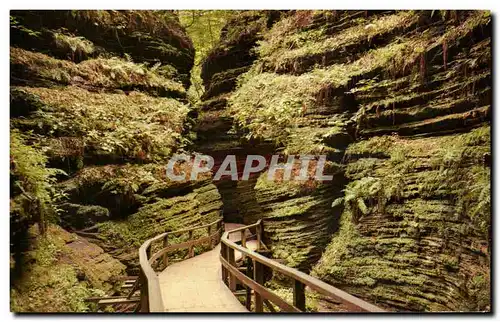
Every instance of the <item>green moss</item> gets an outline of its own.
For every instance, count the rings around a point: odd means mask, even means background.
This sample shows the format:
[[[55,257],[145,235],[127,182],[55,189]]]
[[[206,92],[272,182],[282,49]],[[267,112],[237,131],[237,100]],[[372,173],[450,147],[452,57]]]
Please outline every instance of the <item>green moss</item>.
[[[290,304],[293,304],[293,288],[287,287],[278,283],[272,282],[268,282],[266,285],[271,291]],[[316,312],[320,309],[318,304],[319,298],[318,294],[313,292],[307,289],[305,293],[306,299],[306,312]],[[275,306],[274,307],[279,313],[279,307]],[[268,313],[266,306],[264,307]]]
[[[63,186],[69,188],[68,190],[75,189],[81,191],[97,186],[102,192],[106,191],[112,194],[119,195],[132,195],[143,190],[146,185],[152,185],[161,181],[161,167],[153,164],[143,165],[115,165],[111,165],[99,167],[86,167],[77,173],[74,177],[69,180],[64,182]]]
[[[334,146],[342,147],[344,141],[342,137],[347,135],[344,129],[339,126],[333,126],[331,127],[320,128],[312,127],[302,127],[291,128],[290,133],[286,140],[286,146],[282,153],[289,155],[321,154],[338,153],[342,151]]]
[[[179,230],[215,221],[220,218],[222,203],[220,195],[214,185],[210,184],[202,185],[198,188],[190,187],[186,183],[175,186],[170,185],[164,186],[158,185],[154,189],[146,190],[142,193],[146,196],[147,203],[143,204],[137,211],[123,220],[106,222],[97,224],[97,236],[106,248],[114,249],[115,255],[124,260],[129,267],[135,267],[137,263],[137,250],[144,241],[154,236],[165,232]],[[173,236],[169,239],[171,244],[186,241],[188,236],[184,234],[179,236]],[[194,232],[193,238],[206,236],[207,229]],[[176,189],[187,192],[175,196]],[[206,247],[198,247],[198,252],[206,251]],[[162,197],[162,194],[175,195],[172,197]]]
[[[72,52],[73,55],[77,55],[85,57],[90,55],[94,53],[95,49],[94,44],[90,41],[82,37],[55,32],[53,35],[54,36],[55,44],[58,48],[64,50],[68,52]]]
[[[313,29],[288,35],[285,39],[279,38],[279,44],[274,40],[269,40],[263,42],[259,48],[260,55],[270,62],[277,68],[284,65],[291,65],[297,59],[317,54],[323,54],[330,51],[335,51],[353,44],[370,39],[381,34],[387,33],[403,25],[407,26],[413,24],[418,20],[418,16],[412,11],[402,11],[395,14],[374,18],[369,20],[359,19],[359,23],[332,36],[326,35],[326,28]],[[268,39],[275,34],[271,31]],[[283,28],[281,25],[274,28]],[[287,19],[294,19],[293,17]]]
[[[442,35],[440,39],[436,42],[439,44],[449,42],[455,39],[466,36],[468,34],[474,29],[482,25],[486,25],[490,23],[491,19],[491,12],[487,10],[477,10],[472,12],[472,14],[462,23],[456,28],[452,28]]]
[[[35,130],[51,136],[79,136],[83,138],[87,151],[92,151],[97,154],[110,155],[141,160],[154,160],[169,156],[173,149],[178,147],[182,139],[180,133],[189,110],[187,106],[172,99],[152,97],[132,91],[129,95],[115,94],[93,93],[76,87],[56,88],[40,88],[20,87],[19,90],[24,91],[26,96],[36,98],[44,104],[42,110],[38,110],[27,119],[18,119],[13,121],[13,125]]]
[[[350,253],[348,247],[351,243],[354,244],[359,240],[360,236],[356,229],[356,226],[353,224],[352,215],[349,211],[344,211],[341,216],[339,224],[339,230],[333,235],[332,239],[320,260],[312,270],[313,275],[325,278],[325,277],[330,275],[338,277],[344,276],[345,275],[338,270],[343,270],[342,265],[339,265],[344,257]]]
[[[110,221],[98,224],[98,228],[100,237],[105,239],[107,243],[117,248],[126,248],[130,246],[138,248],[146,239],[167,231],[173,231],[193,226],[200,220],[200,216],[197,210],[198,203],[195,198],[196,194],[192,193],[185,196],[181,196],[167,199],[161,199],[154,203],[146,205],[138,209],[137,213],[131,215],[126,220],[118,221]]]
[[[30,38],[32,37],[34,38],[38,38],[40,37],[42,33],[40,31],[36,31],[26,27],[27,26],[22,25],[18,19],[14,16],[10,15],[10,27],[19,31],[20,33],[25,35]]]
[[[151,10],[72,10],[70,14],[77,20],[81,20],[92,25],[96,24],[109,29],[119,26],[127,32],[131,33],[139,31],[146,31],[151,35],[167,39],[171,38],[181,42],[185,45],[192,45],[190,40],[185,34],[177,18],[172,13],[162,13]]]
[[[470,291],[471,295],[475,300],[470,302],[473,304],[465,309],[472,310],[489,310],[491,304],[490,283],[490,271],[479,271],[470,279],[467,286]]]
[[[123,59],[118,57],[89,59],[76,64],[72,62],[63,60],[59,60],[43,54],[29,51],[18,48],[11,47],[10,52],[10,63],[16,65],[24,67],[24,73],[29,72],[32,77],[39,77],[49,81],[64,84],[81,86],[85,88],[90,86],[111,89],[115,88],[129,90],[135,88],[163,96],[169,93],[176,96],[180,96],[184,95],[185,91],[182,84],[171,79],[175,76],[175,71],[172,71],[172,66],[157,64],[151,67],[144,63],[140,64],[132,62],[130,59]],[[75,37],[79,42],[80,37]]]
[[[86,312],[91,309],[84,299],[91,296],[104,296],[104,291],[94,287],[88,281],[78,281],[78,268],[63,260],[71,252],[65,245],[68,241],[66,236],[60,234],[60,230],[51,227],[45,237],[37,235],[35,245],[31,251],[26,254],[28,264],[22,269],[26,272],[21,279],[14,282],[14,286],[11,290],[11,310],[15,312]]]
[[[249,130],[252,136],[272,139],[283,143],[296,125],[296,119],[313,106],[319,103],[318,99],[325,90],[338,88],[344,86],[353,78],[370,72],[380,68],[395,68],[406,63],[419,53],[430,40],[423,38],[406,39],[405,41],[392,43],[384,47],[371,50],[359,59],[350,64],[343,64],[333,65],[324,69],[317,69],[299,76],[285,75],[278,75],[270,73],[259,73],[257,64],[239,80],[240,86],[229,99],[229,107],[239,125]]]
[[[54,205],[54,201],[58,201],[59,197],[54,187],[57,174],[64,174],[61,170],[46,168],[47,158],[39,147],[27,145],[27,136],[22,134],[16,130],[12,130],[10,140],[10,162],[11,190],[11,201],[10,208],[11,214],[18,215],[24,219],[35,220],[41,224],[45,224],[48,220],[55,220],[57,208]]]
[[[473,292],[459,282],[460,276],[469,275],[469,270],[482,270],[487,268],[478,257],[487,256],[487,250],[480,251],[482,255],[457,255],[456,248],[464,238],[485,241],[489,239],[487,231],[482,229],[489,225],[490,212],[486,209],[490,204],[490,169],[483,165],[484,153],[489,153],[490,127],[484,126],[465,133],[435,137],[405,138],[394,136],[375,137],[350,145],[347,152],[350,161],[347,166],[346,175],[351,181],[346,187],[344,198],[351,202],[346,204],[341,218],[339,231],[335,234],[319,262],[313,269],[315,274],[326,281],[343,287],[346,291],[405,310],[460,310],[473,304],[468,295]],[[340,207],[344,199],[340,199],[333,206]],[[446,275],[446,284],[440,279]],[[480,297],[487,298],[483,293]]]

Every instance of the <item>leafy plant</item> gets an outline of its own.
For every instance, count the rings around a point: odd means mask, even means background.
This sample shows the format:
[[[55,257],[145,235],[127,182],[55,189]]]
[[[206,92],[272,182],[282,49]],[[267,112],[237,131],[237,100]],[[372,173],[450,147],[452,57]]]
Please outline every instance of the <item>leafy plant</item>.
[[[63,136],[80,137],[85,143],[85,153],[91,152],[116,156],[141,161],[158,160],[170,155],[173,149],[178,148],[185,119],[189,110],[187,106],[173,99],[165,98],[156,98],[133,91],[129,95],[117,94],[93,93],[76,87],[58,88],[34,88],[24,87],[19,88],[24,95],[35,97],[37,101],[42,102],[43,108],[33,113],[30,119],[21,119],[13,121],[14,125],[23,124],[39,132],[59,137]]]
[[[134,63],[129,56],[125,55],[126,59],[115,57],[89,59],[76,64],[72,62],[53,58],[44,54],[25,50],[20,48],[10,47],[10,60],[11,64],[21,65],[34,76],[58,83],[71,84],[87,87],[99,87],[107,89],[112,89],[116,88],[129,90],[135,87],[155,95],[159,94],[164,95],[164,91],[182,96],[186,91],[181,83],[175,80],[178,72],[174,67],[157,63],[151,67],[145,63]],[[67,40],[74,38],[60,34],[59,38],[68,42],[72,41],[77,42],[83,40]],[[77,50],[82,45],[73,44]]]
[[[55,190],[54,185],[56,181],[56,175],[61,174],[65,174],[62,170],[50,168],[46,168],[47,157],[35,147],[26,144],[27,138],[16,130],[11,130],[10,153],[10,171],[12,188],[11,195],[11,213],[15,213],[27,219],[38,222],[43,234],[48,220],[54,220],[57,212],[54,202],[63,197],[62,195]]]
[[[67,50],[67,51],[72,53],[72,60],[75,61],[75,55],[78,55],[82,60],[82,57],[86,57],[94,53],[95,49],[94,44],[90,41],[83,37],[71,35],[72,34],[65,34],[68,33],[64,31],[62,32],[56,32],[53,34],[56,47]]]
[[[222,28],[231,17],[237,14],[237,11],[227,10],[181,10],[178,12],[181,25],[186,28],[187,32],[191,38],[194,46],[196,50],[195,55],[194,66],[191,72],[191,81],[192,85],[188,91],[188,96],[192,104],[196,104],[199,100],[204,91],[203,81],[200,76],[202,62],[216,45],[218,43]]]
[[[353,220],[356,224],[361,216],[370,214],[377,202],[381,204],[385,202],[385,197],[383,187],[380,179],[372,177],[366,177],[349,184],[344,190],[345,194],[344,197],[338,198],[332,203],[332,207],[338,206],[343,203],[344,203],[346,207],[352,214]]]

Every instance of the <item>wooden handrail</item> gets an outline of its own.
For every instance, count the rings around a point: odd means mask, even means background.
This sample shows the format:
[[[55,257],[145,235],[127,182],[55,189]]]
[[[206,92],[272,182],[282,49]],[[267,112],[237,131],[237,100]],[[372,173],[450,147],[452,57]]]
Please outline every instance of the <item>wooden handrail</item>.
[[[141,288],[140,297],[140,312],[164,312],[165,308],[163,302],[160,287],[159,278],[154,268],[155,261],[163,257],[163,263],[165,267],[168,262],[168,252],[176,249],[189,248],[188,255],[190,257],[194,256],[194,246],[201,245],[208,242],[209,248],[213,248],[214,244],[214,238],[218,244],[222,231],[222,218],[210,223],[185,229],[163,233],[147,240],[143,243],[139,249],[140,276],[139,276]],[[181,243],[169,245],[168,240],[169,236],[177,235],[189,232],[189,240]],[[197,239],[193,239],[193,231],[208,228],[208,235]],[[161,249],[152,255],[152,244],[158,241],[162,241],[163,245]],[[216,225],[216,229],[212,233],[212,227]]]
[[[263,303],[267,300],[278,306],[284,311],[305,311],[305,286],[326,296],[342,303],[354,311],[381,312],[386,312],[378,307],[349,294],[316,278],[306,274],[298,270],[279,263],[243,246],[241,246],[229,239],[229,235],[239,232],[243,235],[247,229],[256,228],[256,230],[259,250],[263,232],[263,222],[260,220],[254,224],[238,228],[225,232],[221,239],[222,244],[220,257],[222,266],[222,278],[232,291],[236,291],[236,279],[241,283],[254,291],[255,301],[255,311],[259,312],[263,312]],[[277,295],[268,289],[264,287],[264,266],[269,268],[291,278],[294,282],[294,301],[293,305],[286,302]],[[248,276],[239,271],[234,260],[234,256],[235,250],[239,252],[245,257],[253,263],[253,276],[247,272]]]

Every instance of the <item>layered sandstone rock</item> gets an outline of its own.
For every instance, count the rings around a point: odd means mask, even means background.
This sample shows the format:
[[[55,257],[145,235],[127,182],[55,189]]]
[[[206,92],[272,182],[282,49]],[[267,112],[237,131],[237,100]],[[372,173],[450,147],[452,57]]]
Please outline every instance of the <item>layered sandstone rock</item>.
[[[174,13],[147,11],[11,11],[11,129],[24,133],[25,143],[46,155],[49,167],[64,170],[55,172],[57,180],[53,207],[59,210],[60,225],[70,231],[78,233],[80,237],[64,246],[69,255],[50,264],[53,269],[66,269],[72,284],[74,275],[68,265],[84,272],[76,274],[92,280],[92,286],[103,291],[109,291],[102,285],[114,275],[124,275],[126,270],[137,276],[138,248],[143,241],[159,233],[213,221],[219,218],[222,204],[216,187],[205,177],[197,181],[173,183],[165,177],[165,166],[169,157],[189,144],[190,116],[185,93],[194,59],[194,48]],[[16,230],[13,248],[16,269],[22,270],[23,255],[30,242],[25,232],[30,223],[15,213],[13,226]],[[62,306],[49,309],[81,311],[89,309],[82,299],[93,294],[76,284],[67,289],[76,293],[55,294],[53,302],[66,301],[70,307]],[[21,310],[44,311],[38,305],[26,307],[23,296],[31,286],[23,278],[15,281],[16,288],[22,291],[13,296]],[[52,292],[51,285],[43,284],[36,294],[41,297]],[[12,199],[24,198],[23,192],[16,189]],[[120,270],[108,266],[108,262],[118,263]],[[43,277],[33,274],[32,282]],[[46,162],[40,158],[41,167]],[[42,211],[49,206],[41,205]]]
[[[317,262],[312,272],[322,279],[388,309],[429,311],[452,310],[489,310],[489,286],[490,150],[489,127],[491,111],[491,26],[489,13],[481,11],[430,12],[426,11],[359,11],[298,11],[285,16],[268,31],[257,48],[258,57],[248,72],[240,77],[239,86],[228,100],[228,108],[238,125],[247,131],[252,138],[271,140],[286,154],[326,154],[334,166],[342,169],[333,184],[326,188],[319,186],[304,195],[296,194],[288,185],[267,186],[260,183],[255,186],[260,206],[264,211],[273,255],[303,269]],[[331,241],[329,235],[338,228]]]
[[[110,292],[114,286],[113,277],[125,274],[125,266],[108,254],[101,248],[85,239],[70,233],[56,225],[50,225],[47,230],[45,236],[41,236],[36,225],[28,231],[29,247],[25,253],[22,264],[22,271],[14,271],[13,278],[14,282],[11,287],[11,309],[16,312],[63,312],[88,311],[88,305],[84,301],[85,297],[101,295],[105,292]]]

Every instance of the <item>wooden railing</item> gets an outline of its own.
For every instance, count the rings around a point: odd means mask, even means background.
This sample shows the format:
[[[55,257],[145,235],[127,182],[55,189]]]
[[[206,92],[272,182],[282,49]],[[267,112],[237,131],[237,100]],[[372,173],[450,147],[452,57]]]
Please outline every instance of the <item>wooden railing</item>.
[[[257,312],[264,312],[264,305],[272,312],[276,311],[273,304],[278,306],[281,311],[290,312],[302,312],[306,310],[306,300],[305,291],[306,287],[336,301],[341,303],[351,311],[384,312],[381,308],[353,296],[318,279],[259,254],[259,251],[263,245],[262,241],[264,229],[262,219],[254,224],[238,228],[224,233],[222,237],[220,260],[222,264],[222,279],[232,292],[236,294],[238,282],[244,286],[246,298],[246,306],[249,311],[252,307],[252,290],[253,294],[253,310]],[[265,280],[265,271],[266,267],[274,272],[278,272],[290,278],[293,282],[293,303],[289,303],[264,286]],[[254,251],[246,247],[247,229],[257,237],[257,249]],[[229,239],[231,234],[241,234],[241,245]],[[236,254],[241,255],[241,259],[247,263],[239,266],[236,261]]]
[[[199,226],[161,234],[150,239],[143,243],[139,249],[140,274],[136,285],[140,288],[140,297],[139,312],[164,312],[165,310],[160,289],[159,278],[156,271],[164,269],[168,264],[168,253],[175,250],[188,249],[187,258],[194,257],[194,247],[207,244],[210,249],[219,243],[223,229],[222,218],[211,223]],[[179,237],[187,233],[187,240],[179,243],[170,244],[171,237]],[[194,232],[204,229],[208,231],[207,235],[199,238],[195,239]]]

